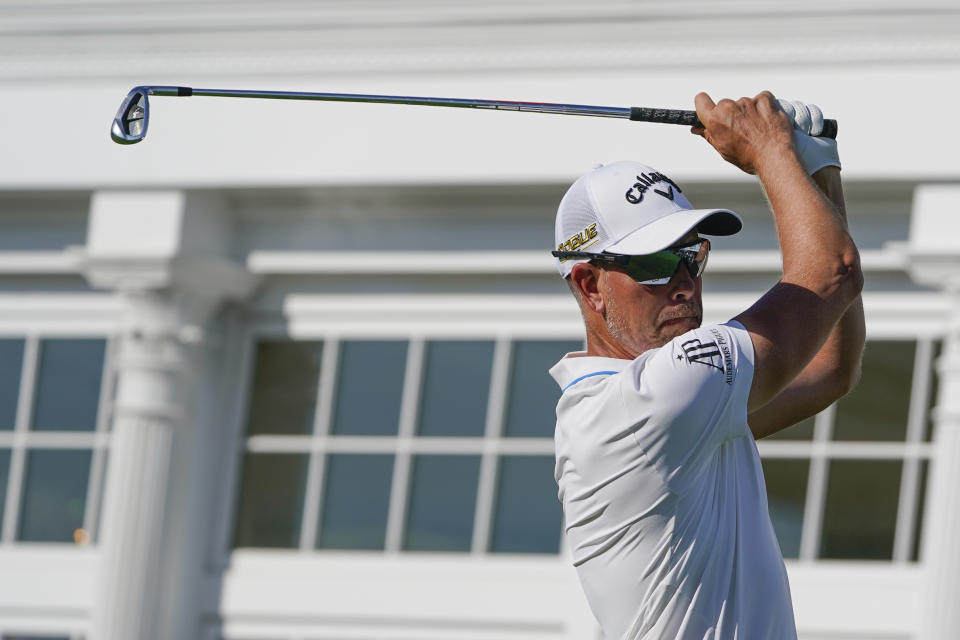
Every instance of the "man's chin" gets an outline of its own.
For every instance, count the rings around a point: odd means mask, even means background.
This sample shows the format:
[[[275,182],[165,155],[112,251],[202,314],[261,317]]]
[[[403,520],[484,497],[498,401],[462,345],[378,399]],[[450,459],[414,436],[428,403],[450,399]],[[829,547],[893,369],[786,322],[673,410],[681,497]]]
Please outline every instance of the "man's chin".
[[[682,317],[665,321],[661,326],[661,332],[664,336],[668,336],[668,340],[681,335],[691,330],[698,328],[701,324],[701,319],[694,317]]]

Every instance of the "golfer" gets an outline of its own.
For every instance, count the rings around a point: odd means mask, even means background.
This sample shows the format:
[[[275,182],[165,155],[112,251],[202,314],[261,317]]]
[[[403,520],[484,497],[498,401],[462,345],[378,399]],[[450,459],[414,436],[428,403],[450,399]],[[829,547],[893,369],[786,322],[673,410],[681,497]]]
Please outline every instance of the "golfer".
[[[787,573],[769,516],[763,476],[755,441],[813,415],[844,395],[857,382],[864,337],[859,256],[847,229],[835,141],[809,136],[823,124],[816,106],[779,102],[767,91],[751,99],[713,101],[702,92],[694,101],[703,128],[694,129],[728,161],[760,180],[772,209],[782,253],[783,277],[752,306],[724,324],[702,325],[701,278],[711,246],[708,236],[732,235],[741,229],[741,218],[726,209],[693,209],[677,183],[665,174],[639,163],[620,162],[601,167],[576,180],[560,203],[555,226],[558,266],[580,306],[586,330],[586,352],[568,354],[549,371],[563,390],[557,407],[556,474],[568,542],[587,599],[607,639],[776,640],[797,638]]]

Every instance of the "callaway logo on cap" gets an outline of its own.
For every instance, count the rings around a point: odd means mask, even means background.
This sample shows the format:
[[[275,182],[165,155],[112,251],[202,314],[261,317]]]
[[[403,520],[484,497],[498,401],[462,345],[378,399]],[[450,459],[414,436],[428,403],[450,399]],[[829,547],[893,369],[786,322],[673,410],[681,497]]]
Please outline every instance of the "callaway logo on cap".
[[[733,235],[741,230],[742,222],[738,215],[726,209],[694,209],[673,180],[648,166],[636,162],[622,161],[599,167],[576,180],[566,193],[558,208],[555,229],[555,242],[558,251],[584,251],[592,253],[605,252],[636,255],[650,254],[672,245],[695,226],[704,235]],[[563,277],[568,277],[574,264],[587,259],[558,259],[558,269]]]

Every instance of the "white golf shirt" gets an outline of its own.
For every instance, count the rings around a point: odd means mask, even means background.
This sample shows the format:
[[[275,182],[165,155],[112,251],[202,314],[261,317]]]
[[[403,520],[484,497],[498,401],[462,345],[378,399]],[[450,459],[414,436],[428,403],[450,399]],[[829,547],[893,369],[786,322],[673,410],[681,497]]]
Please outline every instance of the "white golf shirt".
[[[769,515],[762,470],[756,446],[747,424],[747,401],[753,374],[753,348],[748,334],[738,322],[700,327],[632,360],[567,355],[549,371],[564,390],[557,407],[555,476],[565,516],[565,528],[574,563],[590,605],[608,640],[794,640],[796,635],[788,578]]]

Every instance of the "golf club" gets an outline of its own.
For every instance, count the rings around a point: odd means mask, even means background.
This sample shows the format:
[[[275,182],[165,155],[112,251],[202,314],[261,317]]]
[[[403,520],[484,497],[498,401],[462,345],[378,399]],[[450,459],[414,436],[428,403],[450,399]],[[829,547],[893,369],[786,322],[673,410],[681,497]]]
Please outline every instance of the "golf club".
[[[149,95],[176,97],[197,96],[372,103],[468,108],[619,118],[637,121],[695,126],[701,126],[695,111],[641,107],[616,107],[550,103],[424,97],[331,93],[246,90],[200,89],[174,86],[137,86],[128,93],[117,112],[111,127],[111,137],[118,144],[135,144],[146,136],[149,119]],[[837,122],[826,118],[820,136],[834,138],[837,134]]]

